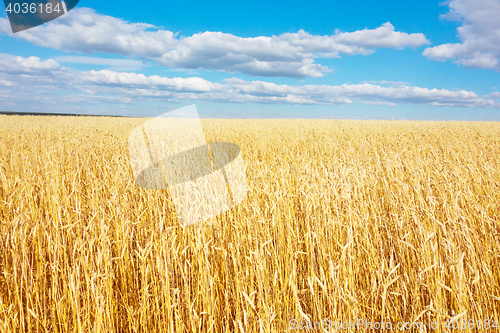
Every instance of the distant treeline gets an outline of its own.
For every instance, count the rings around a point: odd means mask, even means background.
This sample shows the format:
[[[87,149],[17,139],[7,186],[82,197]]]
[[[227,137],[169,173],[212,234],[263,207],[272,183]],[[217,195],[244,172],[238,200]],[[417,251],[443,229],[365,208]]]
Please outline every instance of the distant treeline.
[[[77,114],[61,113],[57,113],[35,112],[18,112],[4,111],[0,111],[0,115],[17,115],[38,116],[80,116],[84,117],[87,116],[98,117],[125,117],[127,116],[113,115],[108,115],[86,114]]]

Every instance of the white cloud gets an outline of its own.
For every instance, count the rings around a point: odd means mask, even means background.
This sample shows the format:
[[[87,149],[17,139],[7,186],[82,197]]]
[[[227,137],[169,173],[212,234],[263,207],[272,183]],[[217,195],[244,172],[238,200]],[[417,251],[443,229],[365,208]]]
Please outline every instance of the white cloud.
[[[74,75],[52,59],[44,60],[34,56],[27,58],[4,54],[0,56],[0,86],[13,87],[17,87],[13,91],[3,95],[0,99],[0,105],[11,103],[15,103],[10,105],[17,105],[30,101],[38,103],[39,101],[43,100],[44,96],[51,96],[56,91],[68,88],[71,84]],[[1,92],[6,90],[0,89]]]
[[[138,88],[152,90],[188,91],[197,92],[220,91],[223,86],[222,84],[214,83],[197,77],[185,78],[168,78],[155,75],[151,76],[146,76],[143,74],[117,72],[108,70],[97,71],[91,70],[93,71],[83,72],[79,75],[79,79],[84,83],[116,87],[121,87]]]
[[[491,107],[500,108],[500,103],[494,100],[500,97],[500,93],[496,92],[481,97],[474,92],[462,90],[432,89],[412,86],[402,82],[391,83],[387,81],[381,81],[384,85],[369,83],[333,85],[291,85],[260,81],[247,81],[237,78],[226,79],[219,83],[209,81],[199,77],[177,78],[162,77],[157,75],[147,76],[143,74],[120,72],[108,70],[94,71],[67,71],[52,59],[43,61],[35,57],[26,58],[15,57],[0,60],[0,85],[9,86],[17,85],[14,96],[0,96],[0,103],[23,100],[35,99],[38,103],[56,95],[62,95],[64,102],[76,104],[95,104],[104,102],[117,103],[132,103],[138,100],[150,100],[167,102],[198,101],[244,103],[345,105],[359,102],[370,105],[394,106],[398,104],[409,104],[443,106],[474,107],[486,108]],[[39,91],[34,96],[32,91]]]
[[[330,70],[326,67],[314,63],[314,58],[335,58],[342,54],[348,55],[373,53],[376,48],[399,48],[420,46],[428,42],[423,34],[408,34],[394,31],[394,27],[388,22],[373,30],[366,29],[350,33],[341,33],[330,36],[315,36],[301,30],[297,33],[286,33],[278,36],[266,37],[244,38],[218,32],[205,32],[181,39],[175,48],[161,57],[157,62],[169,67],[178,67],[196,69],[226,70],[254,75],[271,76],[285,76],[297,78],[310,77],[319,77]]]
[[[456,91],[452,91],[444,89],[430,89],[417,87],[406,85],[400,85],[388,87],[364,83],[365,84],[344,84],[339,86],[321,85],[308,85],[300,86],[278,85],[272,83],[257,81],[250,82],[235,78],[224,80],[241,93],[257,96],[261,95],[268,96],[301,96],[310,100],[314,100],[315,104],[344,104],[351,100],[358,100],[362,102],[377,103],[382,103],[392,105],[396,103],[423,104],[441,106],[486,107],[499,107],[499,104],[490,99],[484,98],[479,96],[473,92],[461,90]],[[342,103],[342,99],[347,102]]]
[[[500,72],[500,2],[497,0],[451,0],[448,4],[450,11],[441,18],[464,21],[461,26],[457,30],[462,43],[454,43],[444,44],[425,49],[423,55],[430,59],[444,61],[450,59],[454,59],[456,63],[469,67],[474,68],[494,69]]]
[[[24,58],[19,56],[15,56],[10,58],[6,57],[4,58],[0,58],[0,71],[10,74],[38,75],[50,75],[61,72],[66,70],[62,67],[55,61],[51,59],[45,61],[41,61],[39,57],[32,56],[28,58]]]
[[[12,34],[12,32],[10,24],[8,19],[4,18],[0,18],[0,33],[3,34]]]
[[[312,35],[302,30],[296,33],[287,33],[277,36],[264,36],[245,38],[222,32],[205,32],[186,37],[179,37],[171,31],[158,29],[152,25],[143,23],[131,23],[109,16],[97,14],[94,10],[87,8],[77,8],[58,19],[37,27],[11,35],[31,42],[37,45],[70,52],[76,51],[85,53],[102,52],[133,57],[140,57],[157,61],[161,65],[174,68],[214,70],[245,73],[251,75],[294,77],[292,78],[319,77],[332,70],[313,61],[318,58],[336,58],[340,55],[371,54],[378,48],[392,48],[417,47],[429,43],[422,33],[409,34],[396,31],[390,21],[375,29],[365,29],[353,32],[345,32],[327,36]],[[8,21],[0,17],[0,31],[7,33]]]
[[[302,47],[294,45],[275,36],[267,37],[243,38],[219,32],[204,32],[180,39],[174,48],[157,59],[158,63],[165,66],[175,68],[218,70],[223,70],[233,72],[239,72],[252,75],[273,76],[283,76],[299,78],[308,77],[319,77],[330,70],[326,67],[314,63],[313,54],[304,51]]]
[[[14,82],[0,79],[0,86],[4,86],[11,87],[16,86],[18,85]]]
[[[394,27],[390,22],[386,22],[382,26],[372,30],[365,29],[349,33],[345,32],[330,36],[313,36],[301,30],[296,34],[286,34],[282,35],[296,45],[302,45],[311,51],[327,54],[334,52],[346,54],[367,54],[372,53],[374,49],[381,48],[393,48],[416,47],[424,45],[429,43],[423,34],[419,33],[409,34],[395,31]]]
[[[150,57],[160,56],[169,50],[175,43],[175,37],[172,32],[163,30],[149,31],[154,25],[142,23],[130,23],[110,16],[97,14],[94,10],[87,8],[76,8],[60,18],[43,25],[13,34],[10,31],[10,26],[7,31],[8,20],[0,17],[0,28],[8,32],[11,36],[24,39],[36,45],[67,51],[75,51],[89,54],[95,52],[100,52],[125,55],[129,56]]]

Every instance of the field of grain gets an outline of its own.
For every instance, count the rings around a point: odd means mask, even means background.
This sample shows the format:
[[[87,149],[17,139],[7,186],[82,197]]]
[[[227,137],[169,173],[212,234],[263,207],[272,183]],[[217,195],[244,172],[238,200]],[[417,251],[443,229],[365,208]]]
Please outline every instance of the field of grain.
[[[202,120],[207,141],[225,141],[239,144],[247,169],[249,196],[240,205],[210,221],[181,228],[176,220],[175,209],[166,190],[145,190],[135,186],[128,154],[127,134],[146,120],[135,118],[0,116],[0,332],[277,332],[296,331],[291,323],[356,321],[387,322],[441,323],[436,332],[449,331],[441,326],[451,317],[470,325],[461,332],[478,332],[478,326],[500,321],[500,123],[319,120]],[[369,326],[359,326],[357,332],[372,331]],[[415,328],[404,331],[425,332],[427,328]],[[342,331],[356,331],[351,325]]]

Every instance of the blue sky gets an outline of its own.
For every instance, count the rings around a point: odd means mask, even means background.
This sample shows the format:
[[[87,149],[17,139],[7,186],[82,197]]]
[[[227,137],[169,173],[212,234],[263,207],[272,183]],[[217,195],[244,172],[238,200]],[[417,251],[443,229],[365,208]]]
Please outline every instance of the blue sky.
[[[4,9],[0,10],[0,109],[8,111],[48,112],[153,116],[194,103],[204,117],[424,119],[478,120],[500,120],[500,2],[496,0],[451,0],[443,3],[431,1],[344,1],[298,2],[270,1],[169,2],[153,0],[134,6],[130,2],[81,0],[76,8],[65,15],[41,26],[13,34]]]

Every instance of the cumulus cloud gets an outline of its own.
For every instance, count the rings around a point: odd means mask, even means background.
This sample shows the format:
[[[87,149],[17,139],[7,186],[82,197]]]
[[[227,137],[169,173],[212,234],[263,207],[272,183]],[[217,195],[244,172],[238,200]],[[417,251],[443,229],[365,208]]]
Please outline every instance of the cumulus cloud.
[[[376,48],[399,48],[420,46],[428,42],[423,34],[408,34],[394,31],[394,26],[388,22],[373,30],[366,29],[350,33],[340,33],[330,36],[315,36],[301,30],[297,33],[286,33],[278,36],[266,37],[244,38],[218,32],[208,32],[197,34],[180,40],[176,47],[157,60],[160,64],[170,67],[178,67],[194,69],[202,69],[225,70],[263,76],[285,76],[298,78],[309,77],[319,77],[330,70],[326,67],[314,63],[314,57],[335,58],[342,54],[350,55],[359,54],[367,55],[373,53]]]
[[[4,18],[0,18],[0,33],[5,34],[11,34],[12,32],[11,27],[9,23],[8,19]]]
[[[472,68],[477,68],[492,69],[500,71],[500,2],[497,0],[450,0],[448,4],[449,8],[449,12],[441,17],[445,19],[462,20],[462,26],[456,29],[462,43],[448,43],[425,49],[423,55],[430,59],[444,61],[452,58],[456,63]]]
[[[0,59],[0,85],[8,87],[17,85],[18,96],[0,96],[0,102],[7,102],[22,95],[23,99],[33,98],[32,91],[38,90],[38,95],[53,96],[54,90],[67,91],[63,101],[78,104],[95,104],[103,102],[120,103],[131,103],[137,100],[151,100],[167,102],[179,102],[184,100],[197,101],[243,103],[347,105],[359,102],[370,105],[394,106],[400,103],[441,106],[476,107],[491,107],[500,108],[500,104],[496,100],[500,95],[497,91],[488,95],[480,96],[471,91],[462,90],[432,89],[412,86],[406,83],[382,81],[384,85],[371,83],[332,85],[288,85],[256,80],[248,81],[233,77],[219,82],[212,82],[199,77],[171,78],[155,75],[147,76],[143,74],[120,72],[110,70],[72,71],[66,70],[53,60],[41,60],[35,57],[26,58],[13,57],[6,59]]]
[[[18,85],[14,82],[0,79],[0,86],[12,87]]]
[[[279,76],[296,78],[319,77],[332,70],[314,62],[318,58],[335,58],[341,55],[372,54],[377,48],[394,48],[417,47],[429,43],[422,33],[409,34],[397,31],[390,21],[375,29],[365,29],[353,32],[339,32],[333,35],[322,36],[312,35],[302,30],[296,33],[285,33],[278,36],[262,36],[245,38],[222,32],[205,32],[186,37],[179,37],[171,31],[160,29],[152,25],[143,23],[131,23],[109,16],[97,14],[94,10],[87,8],[77,8],[66,15],[45,25],[11,35],[23,39],[37,45],[70,52],[76,51],[89,54],[98,52],[150,59],[166,67],[190,69],[216,70],[272,77]],[[8,32],[8,20],[0,18],[0,31]]]
[[[94,52],[98,52],[143,57],[158,57],[168,51],[176,42],[174,34],[170,31],[160,30],[150,31],[153,25],[142,23],[131,23],[109,16],[96,14],[94,10],[87,8],[77,8],[55,20],[40,26],[14,34],[10,33],[11,36],[24,39],[36,45],[67,51],[75,51],[89,54]],[[8,20],[0,17],[0,29],[7,31]]]
[[[13,105],[32,100],[34,91],[43,92],[37,95],[49,95],[58,90],[66,89],[71,86],[74,74],[63,67],[53,59],[45,60],[33,56],[27,58],[5,54],[0,54],[0,86],[4,86],[0,90],[7,93],[0,98],[0,105],[5,104]],[[6,91],[4,87],[15,87],[15,91]],[[34,98],[38,100],[40,96]]]
[[[153,90],[189,91],[194,92],[200,92],[217,91],[222,89],[223,85],[221,84],[211,82],[198,77],[184,78],[168,78],[155,75],[151,76],[146,76],[143,74],[117,72],[109,70],[98,71],[92,70],[87,72],[83,72],[78,76],[80,80],[86,83],[100,85],[115,87],[120,87],[139,88]]]
[[[293,45],[301,46],[307,50],[331,57],[335,57],[340,53],[349,55],[356,54],[368,54],[373,53],[376,48],[393,48],[416,47],[430,43],[423,34],[419,33],[409,34],[395,31],[395,27],[390,22],[386,22],[382,26],[372,30],[366,28],[358,31],[338,33],[331,36],[317,36],[311,35],[302,30],[297,33],[287,33],[279,36]]]
[[[66,71],[65,69],[58,64],[55,60],[51,59],[44,61],[40,60],[40,58],[33,56],[28,58],[24,58],[19,56],[10,57],[0,58],[0,72],[11,74],[36,75],[51,75]]]
[[[481,97],[473,92],[463,90],[453,91],[442,89],[432,89],[417,87],[406,85],[397,85],[389,87],[365,83],[363,84],[344,84],[339,86],[323,85],[305,85],[301,86],[277,85],[273,83],[258,81],[246,81],[236,78],[224,80],[226,82],[243,94],[271,96],[299,96],[316,102],[313,104],[350,104],[349,101],[354,100],[358,100],[365,103],[394,106],[396,103],[419,104],[442,106],[483,107],[499,107],[499,104],[490,99]]]

